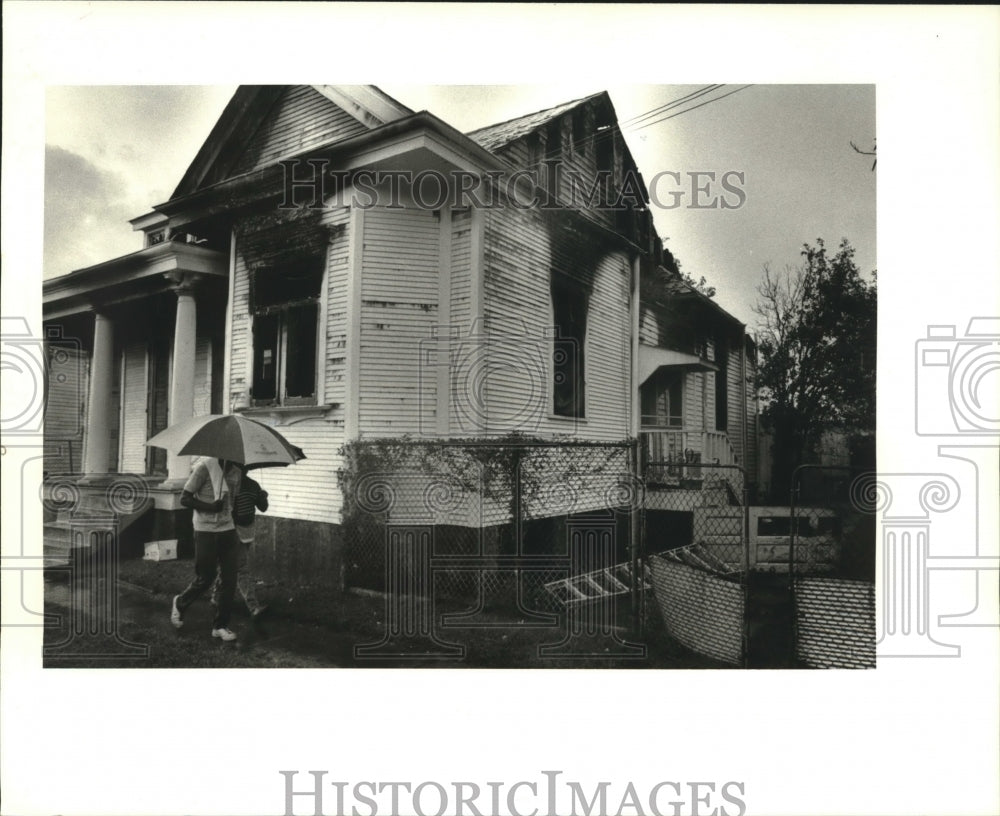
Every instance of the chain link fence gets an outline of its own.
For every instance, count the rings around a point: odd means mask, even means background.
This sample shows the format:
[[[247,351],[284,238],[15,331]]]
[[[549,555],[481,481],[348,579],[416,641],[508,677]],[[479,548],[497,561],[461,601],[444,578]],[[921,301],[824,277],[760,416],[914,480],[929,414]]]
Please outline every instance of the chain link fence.
[[[681,460],[676,458],[647,462],[645,513],[647,560],[655,604],[665,635],[691,650],[730,665],[742,665],[746,649],[746,587],[747,571],[746,520],[747,496],[745,474],[738,465],[704,464],[691,455]]]
[[[794,471],[788,506],[750,507],[745,474],[739,466],[696,461],[642,461],[635,443],[558,443],[518,439],[486,442],[361,441],[346,449],[343,477],[347,585],[385,594],[387,608],[384,640],[357,648],[358,657],[405,657],[414,653],[460,659],[463,651],[455,631],[474,628],[555,630],[538,657],[638,656],[645,649],[631,641],[679,646],[724,665],[771,668],[780,666],[863,667],[874,664],[874,520],[863,501],[868,492],[864,480],[848,468],[807,466]]]
[[[792,660],[795,664],[819,668],[874,668],[876,635],[875,604],[876,530],[872,488],[875,474],[847,466],[802,465],[792,475],[787,552],[778,554],[787,558],[785,566],[794,603]]]
[[[630,577],[638,573],[639,543],[637,518],[642,506],[642,484],[636,474],[636,451],[633,443],[579,443],[517,439],[473,442],[392,440],[363,440],[345,448],[345,468],[340,478],[345,500],[344,526],[348,552],[346,584],[388,594],[390,626],[400,630],[378,649],[396,649],[399,640],[418,638],[436,644],[441,629],[482,627],[544,627],[564,629],[565,656],[583,656],[574,635],[598,637],[622,647],[621,628],[637,618],[641,586]]]

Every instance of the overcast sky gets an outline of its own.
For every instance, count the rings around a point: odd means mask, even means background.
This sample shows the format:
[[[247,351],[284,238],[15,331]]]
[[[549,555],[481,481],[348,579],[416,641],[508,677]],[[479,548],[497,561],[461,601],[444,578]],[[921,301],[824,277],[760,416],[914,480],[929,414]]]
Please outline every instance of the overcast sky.
[[[382,85],[383,90],[414,110],[428,110],[464,132],[607,89],[638,167],[647,182],[662,170],[680,174],[681,185],[666,175],[660,185],[662,203],[670,204],[673,190],[684,193],[676,208],[653,208],[657,229],[686,272],[717,287],[717,302],[752,327],[755,290],[764,263],[779,271],[799,263],[802,244],[822,237],[831,248],[847,237],[857,251],[856,260],[865,274],[876,267],[875,224],[876,177],[869,158],[855,154],[850,142],[869,150],[875,137],[875,90],[873,85],[752,85],[731,84],[630,126],[630,121],[700,89],[702,85],[608,86],[585,84],[482,86]],[[134,251],[142,244],[126,221],[167,200],[231,96],[235,86],[49,87],[46,99],[46,184],[44,273],[47,278]],[[691,172],[715,172],[717,180],[728,171],[742,172],[745,201],[739,209],[692,208]],[[726,193],[716,185],[707,198]]]

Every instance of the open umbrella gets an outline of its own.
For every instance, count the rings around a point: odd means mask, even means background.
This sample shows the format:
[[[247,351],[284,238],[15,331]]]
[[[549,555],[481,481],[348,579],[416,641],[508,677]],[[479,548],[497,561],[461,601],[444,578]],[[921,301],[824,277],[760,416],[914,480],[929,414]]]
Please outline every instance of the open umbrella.
[[[304,451],[290,443],[278,432],[264,424],[238,415],[205,415],[174,424],[147,440],[146,445],[160,447],[178,455],[200,455],[223,459],[245,465],[249,468],[256,467],[288,465],[306,457]]]

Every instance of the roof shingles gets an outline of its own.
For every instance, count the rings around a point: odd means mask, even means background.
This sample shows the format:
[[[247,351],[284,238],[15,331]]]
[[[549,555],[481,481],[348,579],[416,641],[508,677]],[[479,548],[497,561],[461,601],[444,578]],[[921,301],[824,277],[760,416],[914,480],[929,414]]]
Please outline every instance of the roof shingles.
[[[603,92],[568,102],[557,106],[475,130],[466,135],[491,152],[498,150],[529,134],[561,115],[586,102],[601,96]]]

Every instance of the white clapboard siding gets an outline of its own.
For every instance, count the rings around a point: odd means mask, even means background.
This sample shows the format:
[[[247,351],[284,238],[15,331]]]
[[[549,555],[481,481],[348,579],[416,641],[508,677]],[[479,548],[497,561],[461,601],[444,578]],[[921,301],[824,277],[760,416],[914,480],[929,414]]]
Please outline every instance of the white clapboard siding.
[[[489,378],[487,385],[489,431],[517,430],[540,435],[568,435],[578,439],[615,440],[627,437],[629,409],[629,272],[626,255],[610,251],[598,261],[589,310],[585,351],[585,422],[552,417],[551,334],[554,322],[549,273],[554,262],[547,232],[538,212],[493,211],[487,212],[485,247],[485,310],[490,334],[507,334],[522,347],[517,366],[509,366],[513,359],[490,359],[502,375]]]
[[[647,306],[642,306],[640,313],[639,338],[641,343],[655,347],[659,345],[659,328],[655,311],[651,308]]]
[[[231,359],[229,389],[224,396],[230,407],[241,393],[248,392],[251,386],[249,379],[252,360],[252,321],[249,310],[249,274],[244,259],[237,246],[235,262],[235,277],[233,289],[231,340],[230,345]]]
[[[756,372],[751,358],[748,354],[745,362],[746,390],[745,420],[747,448],[743,464],[747,474],[756,474],[758,466],[758,448],[757,425],[758,405],[755,388],[756,380]]]
[[[627,438],[629,431],[630,407],[630,353],[629,270],[625,256],[619,252],[605,256],[599,263],[588,316],[585,355],[586,379],[586,433],[589,438],[612,441]]]
[[[365,212],[362,262],[360,398],[359,430],[366,436],[388,436],[434,432],[437,388],[436,371],[421,369],[421,348],[426,348],[438,319],[438,292],[440,268],[440,218],[432,211],[413,208],[398,210],[374,208]]]
[[[683,395],[684,408],[683,417],[683,427],[688,430],[695,431],[701,431],[704,427],[703,421],[704,417],[702,398],[703,398],[703,385],[704,375],[698,372],[689,372],[684,375]],[[688,441],[688,447],[700,451],[700,442],[694,434]]]
[[[344,139],[366,131],[367,127],[310,86],[291,86],[279,97],[254,133],[230,174],[235,175],[265,166],[280,158],[296,154],[314,147]]]
[[[727,414],[728,436],[738,462],[741,466],[746,466],[743,444],[743,428],[746,421],[746,408],[742,401],[743,392],[741,378],[741,357],[739,347],[730,347],[730,353],[728,357],[727,374],[728,395],[727,404]]]
[[[144,473],[146,468],[146,455],[148,450],[145,446],[148,428],[147,407],[148,396],[147,367],[148,344],[144,341],[131,342],[123,348],[122,415],[121,438],[120,471],[124,473]]]
[[[548,270],[551,262],[549,239],[537,212],[486,211],[484,243],[484,313],[487,331],[502,340],[489,346],[489,376],[485,377],[486,429],[491,435],[518,430],[531,435],[545,433],[544,425],[551,411],[551,341],[545,338],[551,336],[553,321]]]
[[[194,381],[194,395],[193,416],[200,416],[211,413],[211,389],[212,367],[211,340],[203,335],[196,338]]]
[[[347,206],[327,209],[323,215],[323,223],[331,229],[332,236],[327,254],[326,307],[326,330],[324,364],[325,368],[324,403],[342,405],[346,398],[345,381],[347,348],[346,343],[348,318],[347,285],[349,270],[349,224],[351,212]]]
[[[459,210],[452,213],[450,312],[447,322],[451,339],[448,346],[451,362],[449,377],[449,428],[451,435],[458,437],[474,436],[480,429],[478,401],[469,392],[476,380],[476,363],[480,355],[477,341],[471,339],[473,333],[482,329],[475,324],[475,317],[472,313],[472,234],[473,222],[471,210]]]
[[[337,524],[341,522],[342,501],[337,472],[342,467],[342,458],[339,451],[343,443],[343,423],[326,419],[309,419],[278,427],[283,436],[293,444],[302,448],[308,458],[287,467],[266,468],[253,470],[251,475],[269,492],[269,516],[300,519]]]
[[[467,334],[471,327],[472,317],[470,311],[471,283],[471,233],[472,221],[471,210],[466,209],[452,212],[451,267],[450,308],[449,325],[458,329],[460,333]]]

